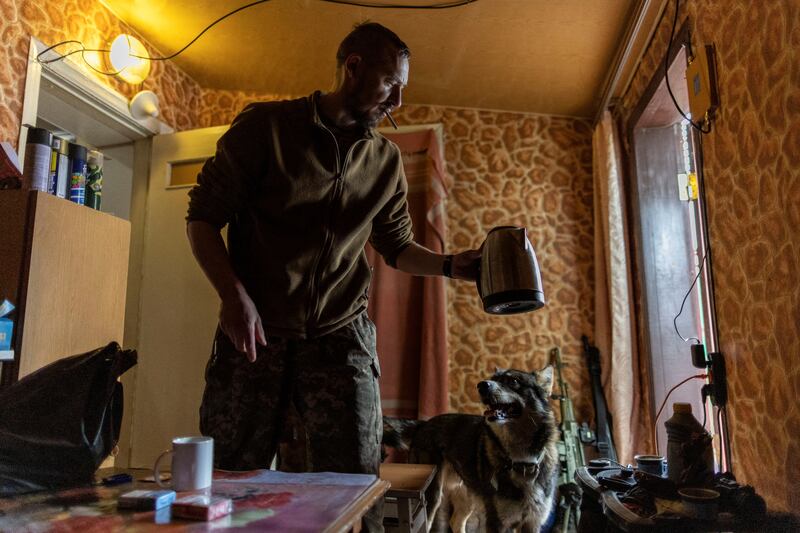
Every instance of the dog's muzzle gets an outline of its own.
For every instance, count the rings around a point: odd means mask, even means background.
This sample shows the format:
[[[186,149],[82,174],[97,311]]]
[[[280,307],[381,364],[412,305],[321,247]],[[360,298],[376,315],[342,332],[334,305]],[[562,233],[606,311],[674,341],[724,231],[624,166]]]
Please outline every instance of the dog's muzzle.
[[[486,380],[478,383],[477,387],[483,404],[489,408],[484,411],[484,416],[491,422],[503,421],[507,419],[516,418],[520,416],[523,408],[522,404],[513,400],[509,402],[506,395],[502,394],[498,394],[499,387],[494,381]]]

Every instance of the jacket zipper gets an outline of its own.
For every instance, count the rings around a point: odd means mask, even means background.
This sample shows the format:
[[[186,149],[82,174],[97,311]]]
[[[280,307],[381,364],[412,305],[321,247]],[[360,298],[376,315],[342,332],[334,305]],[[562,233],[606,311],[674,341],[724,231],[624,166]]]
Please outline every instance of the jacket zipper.
[[[348,163],[355,148],[363,139],[356,140],[352,145],[345,156],[344,162],[340,161],[338,141],[333,133],[326,127],[322,126],[330,135],[334,142],[336,159],[336,171],[334,187],[329,199],[328,206],[325,237],[322,248],[316,259],[312,273],[309,295],[313,305],[308,306],[306,322],[307,330],[311,319],[318,320],[320,297],[319,284],[320,266],[323,262],[323,260],[330,252],[333,240],[333,232],[331,228],[333,217],[333,210],[335,203],[342,191],[344,177]]]

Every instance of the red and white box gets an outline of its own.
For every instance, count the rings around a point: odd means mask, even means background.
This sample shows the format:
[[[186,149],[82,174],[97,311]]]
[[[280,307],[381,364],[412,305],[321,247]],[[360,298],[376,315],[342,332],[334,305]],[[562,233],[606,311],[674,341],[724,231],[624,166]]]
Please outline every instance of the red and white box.
[[[173,502],[171,511],[173,517],[195,520],[211,521],[223,517],[232,513],[233,509],[232,499],[207,495],[188,495],[178,498]]]

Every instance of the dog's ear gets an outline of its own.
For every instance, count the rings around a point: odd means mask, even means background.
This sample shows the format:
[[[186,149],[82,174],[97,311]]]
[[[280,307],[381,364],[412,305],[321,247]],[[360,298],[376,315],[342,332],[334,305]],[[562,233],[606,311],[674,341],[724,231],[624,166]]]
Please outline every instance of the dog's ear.
[[[532,372],[535,377],[537,384],[541,387],[548,397],[552,394],[553,382],[553,369],[552,365],[548,365],[548,366],[541,370],[537,372]]]
[[[496,366],[495,369],[495,375],[505,373],[506,371],[506,369],[504,369],[498,366]]]

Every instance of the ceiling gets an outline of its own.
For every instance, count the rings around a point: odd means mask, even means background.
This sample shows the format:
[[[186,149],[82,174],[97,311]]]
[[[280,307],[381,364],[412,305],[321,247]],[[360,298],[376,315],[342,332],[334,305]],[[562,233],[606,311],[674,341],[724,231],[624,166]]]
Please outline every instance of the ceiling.
[[[367,20],[379,22],[394,30],[409,46],[412,52],[409,85],[404,94],[404,102],[585,117],[594,116],[601,99],[607,76],[634,11],[635,0],[481,0],[465,6],[440,10],[379,9],[332,4],[314,0],[273,0],[235,14],[216,25],[173,61],[203,87],[298,95],[331,87],[335,68],[334,59],[339,42],[356,23]],[[105,5],[144,36],[164,54],[170,54],[184,46],[213,20],[238,7],[247,4],[248,0],[102,0]],[[430,4],[441,0],[372,0],[379,3]]]

